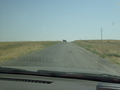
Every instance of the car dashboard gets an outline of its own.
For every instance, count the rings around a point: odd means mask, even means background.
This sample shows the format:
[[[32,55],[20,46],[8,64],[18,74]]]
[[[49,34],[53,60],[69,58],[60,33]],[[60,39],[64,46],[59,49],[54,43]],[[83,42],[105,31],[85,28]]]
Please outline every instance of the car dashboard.
[[[86,80],[65,78],[51,77],[40,76],[24,75],[8,74],[0,74],[0,90],[120,90],[120,84],[106,83],[95,81],[90,81]]]

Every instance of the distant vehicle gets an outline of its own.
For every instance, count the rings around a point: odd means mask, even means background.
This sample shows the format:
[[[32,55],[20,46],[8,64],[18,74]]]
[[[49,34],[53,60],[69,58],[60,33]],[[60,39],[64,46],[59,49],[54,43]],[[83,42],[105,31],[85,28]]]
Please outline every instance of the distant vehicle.
[[[68,42],[66,40],[62,40],[64,42]]]

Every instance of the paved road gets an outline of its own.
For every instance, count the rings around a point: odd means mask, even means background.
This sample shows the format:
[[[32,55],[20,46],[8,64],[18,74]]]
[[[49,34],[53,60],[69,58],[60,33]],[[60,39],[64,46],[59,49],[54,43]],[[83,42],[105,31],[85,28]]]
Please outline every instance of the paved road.
[[[0,63],[0,65],[17,66],[33,66],[54,67],[71,68],[85,69],[94,70],[100,70],[112,72],[114,73],[114,71],[111,67],[111,63],[106,60],[104,60],[104,59],[97,56],[98,55],[93,54],[90,52],[72,43],[68,43],[62,42],[50,47],[40,51],[36,51],[32,53],[26,55],[12,60],[10,60],[6,62]]]

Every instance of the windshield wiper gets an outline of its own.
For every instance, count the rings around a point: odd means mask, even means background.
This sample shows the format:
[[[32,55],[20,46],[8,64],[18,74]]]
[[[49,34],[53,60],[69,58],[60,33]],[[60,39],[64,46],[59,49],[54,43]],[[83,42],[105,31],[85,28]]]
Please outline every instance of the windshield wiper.
[[[79,72],[81,73],[77,72],[66,72],[52,71],[42,70],[38,70],[37,73],[42,75],[45,76],[43,75],[48,75],[52,77],[60,77],[65,78],[78,79],[91,80],[96,81],[109,82],[116,83],[120,83],[120,76],[113,75],[109,74],[97,74],[87,73],[83,73]]]
[[[12,68],[0,67],[0,73],[13,74],[35,74],[37,72],[31,71],[20,69]]]
[[[12,74],[16,74],[29,75],[41,76],[52,77],[63,78],[78,79],[88,80],[97,81],[105,82],[114,83],[120,83],[120,76],[113,75],[107,74],[97,74],[85,73],[73,72],[69,72],[55,71],[42,70],[34,71],[29,71],[20,69],[10,68],[6,68],[0,67],[0,73]]]

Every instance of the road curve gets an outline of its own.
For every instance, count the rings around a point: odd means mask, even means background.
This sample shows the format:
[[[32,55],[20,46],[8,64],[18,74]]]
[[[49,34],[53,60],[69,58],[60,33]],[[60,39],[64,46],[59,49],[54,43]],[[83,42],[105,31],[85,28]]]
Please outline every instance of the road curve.
[[[6,62],[0,63],[0,66],[29,66],[52,67],[71,68],[83,69],[92,70],[99,70],[113,72],[114,74],[114,70],[111,68],[111,63],[96,55],[72,43],[66,42],[68,43],[64,42],[60,42],[62,43],[59,43],[53,46],[47,48],[43,50],[33,52],[24,56],[10,60]]]

